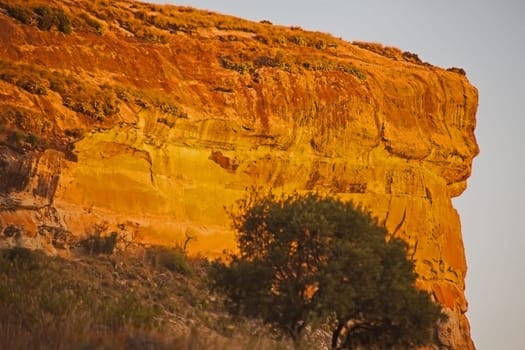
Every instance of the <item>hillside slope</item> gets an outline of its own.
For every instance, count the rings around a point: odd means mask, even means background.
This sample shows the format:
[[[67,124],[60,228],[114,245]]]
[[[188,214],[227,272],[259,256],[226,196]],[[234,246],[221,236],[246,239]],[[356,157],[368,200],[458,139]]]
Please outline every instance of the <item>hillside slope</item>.
[[[330,35],[248,21],[183,7],[149,5],[131,1],[0,1],[0,230],[3,245],[23,245],[55,252],[100,226],[145,243],[174,244],[192,236],[189,248],[194,252],[214,257],[235,244],[224,209],[242,195],[247,187],[258,186],[279,191],[309,190],[328,191],[366,206],[395,235],[409,241],[421,288],[430,290],[451,316],[439,336],[445,349],[474,349],[465,313],[468,307],[464,295],[466,264],[459,218],[450,200],[464,191],[478,149],[474,135],[478,94],[460,68],[445,70],[423,62],[414,54],[375,44],[345,42]]]

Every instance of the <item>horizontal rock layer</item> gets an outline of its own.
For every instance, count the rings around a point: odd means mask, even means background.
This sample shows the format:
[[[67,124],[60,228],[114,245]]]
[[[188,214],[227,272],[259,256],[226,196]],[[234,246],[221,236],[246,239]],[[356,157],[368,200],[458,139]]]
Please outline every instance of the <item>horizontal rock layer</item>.
[[[421,62],[417,56],[375,44],[347,43],[324,34],[244,21],[184,8],[156,6],[124,1],[112,2],[113,17],[86,1],[46,1],[52,7],[63,10],[71,20],[73,33],[62,33],[58,26],[48,31],[14,20],[7,11],[0,13],[0,66],[5,73],[0,81],[0,177],[0,230],[6,242],[29,245],[54,250],[62,234],[82,236],[103,224],[110,230],[126,231],[139,240],[150,243],[179,244],[191,235],[189,247],[192,252],[214,257],[235,244],[225,209],[253,186],[285,192],[309,190],[326,191],[360,204],[372,212],[393,234],[408,241],[422,288],[429,290],[451,315],[438,336],[446,349],[474,349],[466,317],[467,303],[464,296],[466,265],[459,218],[450,200],[464,192],[473,158],[478,152],[474,133],[478,94],[459,69],[445,70]],[[101,25],[99,33],[89,30],[79,22],[88,16]],[[23,82],[26,78],[35,83],[36,88]]]

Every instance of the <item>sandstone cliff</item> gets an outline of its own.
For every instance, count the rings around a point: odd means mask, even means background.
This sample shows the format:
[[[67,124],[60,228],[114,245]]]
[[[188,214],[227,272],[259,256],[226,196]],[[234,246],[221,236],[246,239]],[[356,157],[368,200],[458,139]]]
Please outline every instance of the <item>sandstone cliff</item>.
[[[459,218],[450,200],[464,192],[472,161],[478,150],[474,135],[478,93],[459,68],[446,70],[421,62],[416,55],[376,44],[348,43],[325,34],[251,22],[188,8],[148,5],[130,1],[50,1],[0,1],[0,231],[3,244],[32,245],[53,251],[100,225],[145,242],[181,243],[188,234],[194,238],[188,247],[195,252],[213,256],[235,245],[224,210],[253,185],[281,191],[326,190],[364,205],[378,217],[392,234],[408,240],[420,279],[420,287],[430,290],[451,316],[439,335],[445,349],[472,349],[464,292],[466,265]]]

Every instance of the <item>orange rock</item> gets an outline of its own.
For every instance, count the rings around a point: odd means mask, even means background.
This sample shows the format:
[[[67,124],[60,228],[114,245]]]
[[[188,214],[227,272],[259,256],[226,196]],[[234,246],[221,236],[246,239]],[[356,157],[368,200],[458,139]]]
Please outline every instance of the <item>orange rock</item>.
[[[25,139],[4,148],[0,176],[21,178],[0,195],[0,230],[16,224],[32,235],[43,225],[63,228],[80,237],[101,221],[109,227],[131,232],[137,240],[167,244],[182,243],[188,231],[196,238],[189,243],[189,250],[213,257],[236,245],[225,210],[251,186],[260,186],[278,191],[310,190],[329,191],[342,198],[355,201],[374,213],[393,235],[406,239],[419,276],[418,286],[432,292],[449,312],[450,337],[443,331],[439,338],[451,349],[474,349],[465,313],[467,306],[463,295],[466,265],[459,218],[450,199],[463,193],[478,149],[474,134],[478,92],[460,71],[449,71],[419,62],[416,56],[378,45],[350,44],[329,35],[245,21],[199,11],[179,11],[177,7],[166,8],[162,14],[145,4],[114,0],[112,8],[123,21],[99,19],[102,35],[74,21],[73,34],[64,34],[55,29],[45,32],[0,13],[0,71],[31,77],[45,88],[47,94],[36,94],[5,75],[0,82],[0,117],[2,141],[8,140],[13,130],[21,131]],[[85,10],[94,12],[92,1],[45,1],[48,5],[63,8],[73,19]],[[142,20],[133,14],[146,6],[156,16]],[[43,145],[35,145],[29,135],[36,135]],[[179,23],[164,26],[175,16]],[[24,7],[24,0],[12,1]]]

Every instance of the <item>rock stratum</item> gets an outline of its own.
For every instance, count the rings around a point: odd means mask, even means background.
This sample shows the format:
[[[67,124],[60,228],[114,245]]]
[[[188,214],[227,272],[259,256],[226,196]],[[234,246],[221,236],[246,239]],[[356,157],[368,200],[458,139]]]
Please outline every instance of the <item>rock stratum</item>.
[[[189,250],[212,257],[235,245],[225,209],[253,186],[279,191],[327,191],[365,206],[385,224],[391,234],[407,240],[418,273],[420,287],[429,290],[446,309],[450,320],[440,328],[441,349],[473,349],[466,312],[465,285],[466,264],[459,217],[450,200],[464,192],[478,148],[474,134],[478,95],[461,68],[442,69],[421,61],[415,54],[373,43],[345,42],[329,35],[273,25],[267,21],[257,23],[184,7],[150,5],[131,1],[0,1],[0,233],[2,245],[24,245],[54,251],[66,248],[70,241],[102,227],[147,243],[175,244],[190,236]]]

